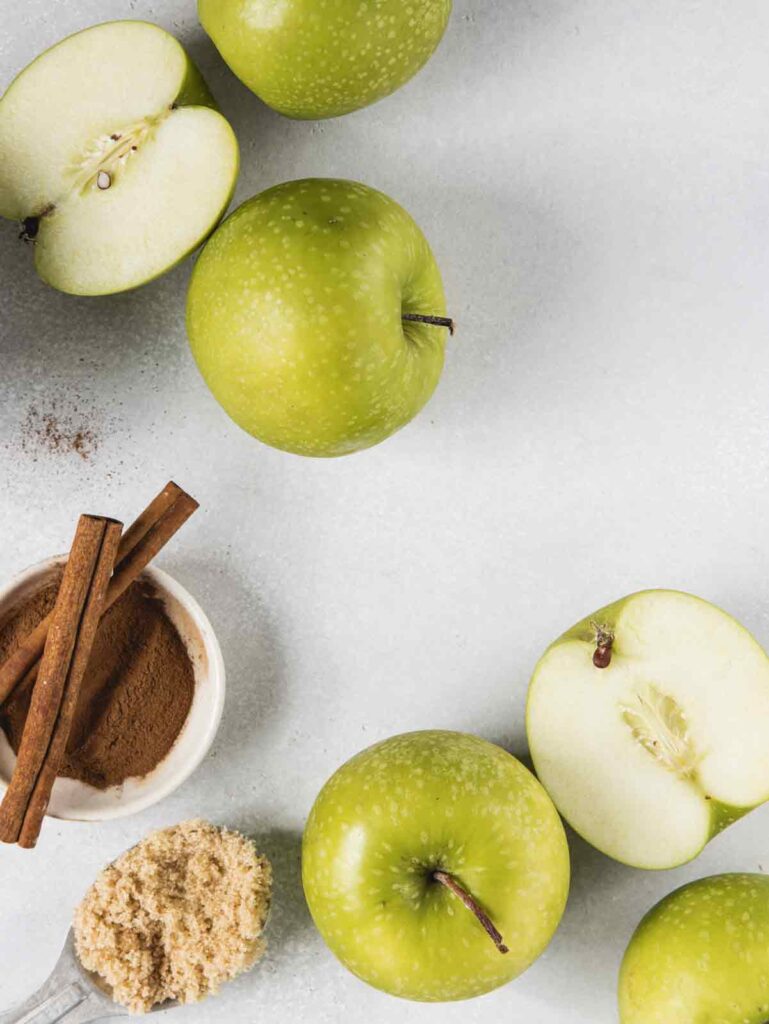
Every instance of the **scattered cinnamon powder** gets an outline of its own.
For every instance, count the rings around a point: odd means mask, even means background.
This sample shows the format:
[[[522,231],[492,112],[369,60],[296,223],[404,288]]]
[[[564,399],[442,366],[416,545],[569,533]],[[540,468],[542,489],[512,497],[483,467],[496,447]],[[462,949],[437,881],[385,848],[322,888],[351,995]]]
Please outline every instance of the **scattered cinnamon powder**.
[[[101,873],[78,908],[73,921],[77,953],[84,967],[100,975],[112,990],[112,998],[133,1013],[143,1013],[170,999],[189,1004],[217,991],[220,985],[253,966],[267,947],[261,937],[268,916],[271,894],[271,867],[266,858],[258,856],[252,842],[237,833],[195,819],[152,834],[123,855]]]
[[[56,407],[42,412],[35,406],[30,406],[22,425],[20,447],[24,453],[34,455],[39,452],[55,455],[74,454],[87,461],[98,448],[99,441],[93,425],[78,408],[63,410]]]
[[[194,694],[194,670],[186,647],[150,585],[143,581],[133,584],[102,619],[83,682],[65,759],[58,773],[100,788],[121,784],[126,778],[147,775],[169,752],[187,719]],[[13,652],[26,635],[53,608],[59,581],[55,580],[36,593],[0,626],[0,663]],[[0,711],[0,725],[17,753],[31,698],[31,687],[26,680]]]

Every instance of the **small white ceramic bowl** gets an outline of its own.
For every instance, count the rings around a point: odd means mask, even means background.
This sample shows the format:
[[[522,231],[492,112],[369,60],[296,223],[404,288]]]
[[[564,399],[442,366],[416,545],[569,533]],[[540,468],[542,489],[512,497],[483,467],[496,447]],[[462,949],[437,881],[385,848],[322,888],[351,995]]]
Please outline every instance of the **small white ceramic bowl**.
[[[188,718],[172,749],[163,761],[146,777],[127,779],[122,785],[100,790],[75,780],[59,778],[54,786],[47,815],[64,820],[99,821],[124,817],[152,806],[176,790],[196,769],[210,748],[220,723],[225,697],[225,671],[221,651],[210,622],[194,598],[177,582],[165,572],[151,566],[139,577],[151,584],[163,602],[166,612],[183,640],[193,663],[195,678],[195,691]],[[65,556],[59,556],[37,564],[18,575],[0,591],[0,623],[23,601],[38,591],[65,561]],[[0,795],[4,792],[13,770],[15,757],[4,733],[0,728]]]

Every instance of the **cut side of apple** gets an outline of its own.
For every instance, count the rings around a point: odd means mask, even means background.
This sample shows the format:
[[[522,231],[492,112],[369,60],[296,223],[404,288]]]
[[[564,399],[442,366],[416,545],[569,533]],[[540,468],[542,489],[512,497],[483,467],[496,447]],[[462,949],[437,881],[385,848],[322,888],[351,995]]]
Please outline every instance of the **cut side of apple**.
[[[769,798],[769,658],[748,631],[726,613],[702,600],[680,592],[659,590],[640,592],[594,613],[554,642],[537,665],[530,685],[527,708],[527,730],[532,757],[539,777],[564,817],[588,842],[622,863],[645,868],[669,868],[692,860],[718,831]]]
[[[86,295],[106,294],[136,287],[171,268],[205,239],[224,213],[232,195],[238,171],[238,145],[230,125],[216,109],[204,81],[177,40],[156,25],[137,21],[120,21],[94,26],[66,39],[41,55],[14,80],[0,101],[0,215],[22,222],[24,234],[34,245],[36,267],[42,278],[61,291]]]

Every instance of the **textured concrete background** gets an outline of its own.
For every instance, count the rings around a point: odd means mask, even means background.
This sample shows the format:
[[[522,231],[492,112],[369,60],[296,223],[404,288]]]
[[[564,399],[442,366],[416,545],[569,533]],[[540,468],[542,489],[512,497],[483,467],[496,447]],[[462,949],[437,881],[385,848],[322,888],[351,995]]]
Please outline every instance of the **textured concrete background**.
[[[204,507],[160,561],[201,599],[221,637],[231,685],[222,728],[210,758],[176,795],[148,813],[107,826],[49,823],[37,852],[0,851],[0,1007],[38,984],[54,961],[74,905],[99,867],[151,828],[199,814],[255,832],[278,871],[270,955],[260,968],[184,1019],[194,1022],[494,1022],[605,1024],[615,1020],[614,978],[625,943],[642,912],[677,884],[719,869],[759,869],[769,835],[769,807],[736,824],[687,869],[649,875],[614,864],[574,839],[572,896],[562,928],[546,955],[520,981],[469,1005],[434,1007],[400,1003],[365,987],[336,964],[310,925],[299,883],[299,834],[320,784],[349,754],[396,731],[432,725],[472,731],[524,752],[523,710],[528,675],[544,646],[582,615],[628,591],[656,584],[690,589],[728,608],[769,644],[769,428],[769,66],[766,59],[769,7],[761,0],[459,0],[444,45],[425,71],[400,93],[374,107],[331,123],[290,123],[266,109],[231,76],[197,25],[193,0],[0,0],[0,81],[3,85],[40,50],[71,31],[111,17],[147,17],[177,33],[196,57],[243,144],[243,169],[236,201],[283,179],[315,174],[357,178],[389,192],[413,213],[434,245],[460,332],[450,346],[444,380],[425,414],[378,449],[340,461],[314,462],[268,450],[234,428],[202,386],[186,348],[182,315],[190,263],[134,294],[92,301],[61,296],[38,282],[13,225],[0,225],[0,577],[67,546],[76,514],[85,509],[131,518],[171,475],[199,497]],[[71,424],[88,423],[99,445],[87,461],[25,443],[24,420],[53,412]]]

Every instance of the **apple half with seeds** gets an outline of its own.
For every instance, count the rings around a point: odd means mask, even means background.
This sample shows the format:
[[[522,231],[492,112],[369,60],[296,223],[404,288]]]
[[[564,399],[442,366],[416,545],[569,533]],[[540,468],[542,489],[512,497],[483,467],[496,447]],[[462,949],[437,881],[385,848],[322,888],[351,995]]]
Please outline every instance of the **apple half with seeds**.
[[[769,658],[749,632],[729,615],[701,599],[677,591],[653,590],[633,594],[588,616],[553,643],[537,664],[530,684],[527,707],[527,733],[536,772],[561,813],[584,839],[615,860],[640,868],[665,869],[689,862],[724,828],[769,798]]]
[[[67,293],[89,295],[113,293],[139,286],[171,268],[203,241],[226,211],[235,185],[239,164],[237,140],[229,124],[219,112],[201,76],[178,41],[158,26],[140,21],[119,21],[96,25],[67,38],[42,54],[17,76],[0,100],[0,215],[21,222],[23,237],[33,242],[36,270],[47,283]]]

